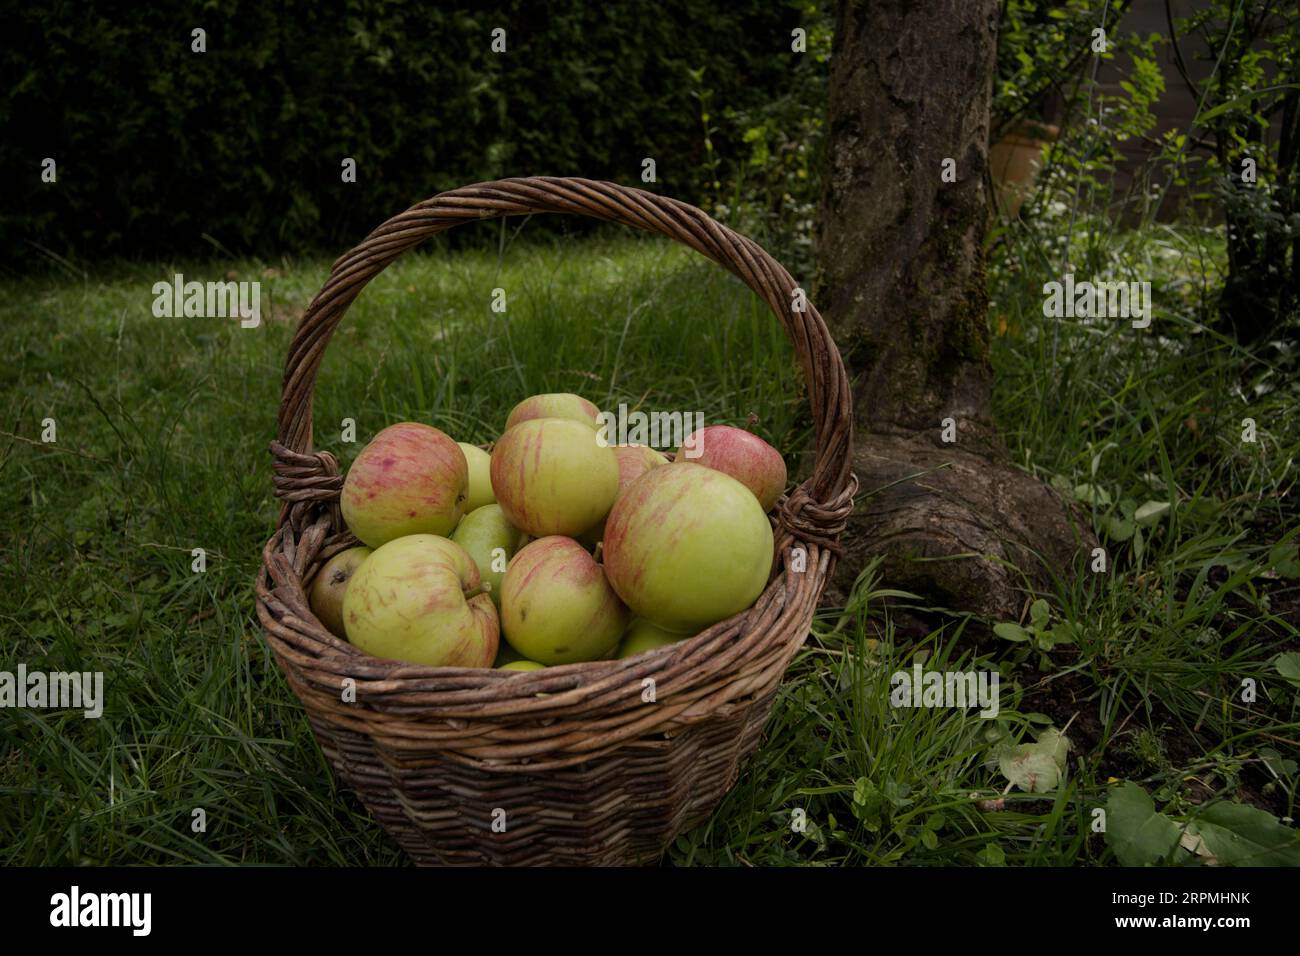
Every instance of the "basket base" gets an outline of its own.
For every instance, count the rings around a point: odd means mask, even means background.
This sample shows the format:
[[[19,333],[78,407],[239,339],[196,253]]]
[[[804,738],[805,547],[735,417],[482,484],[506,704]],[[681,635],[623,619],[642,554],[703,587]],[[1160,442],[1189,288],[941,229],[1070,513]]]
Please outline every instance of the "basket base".
[[[656,863],[678,835],[706,820],[737,780],[743,762],[756,749],[775,694],[770,692],[725,716],[716,715],[673,736],[634,740],[612,754],[578,765],[535,773],[469,767],[433,753],[418,757],[385,749],[372,738],[313,715],[312,728],[342,787],[351,790],[418,865],[515,865],[586,866],[649,865]]]

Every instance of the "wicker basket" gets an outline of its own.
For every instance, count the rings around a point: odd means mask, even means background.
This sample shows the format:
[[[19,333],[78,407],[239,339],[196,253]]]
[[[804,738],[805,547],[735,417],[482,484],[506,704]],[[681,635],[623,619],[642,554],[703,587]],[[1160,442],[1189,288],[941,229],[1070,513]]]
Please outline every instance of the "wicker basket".
[[[605,865],[655,862],[678,834],[704,820],[736,780],[742,763],[756,746],[786,666],[806,638],[812,615],[831,570],[857,484],[850,473],[851,398],[841,357],[816,309],[793,310],[794,280],[763,249],[687,204],[636,189],[582,179],[522,178],[475,185],[440,194],[387,221],[337,262],[296,331],[287,359],[274,453],[275,491],[282,502],[278,530],[266,545],[256,586],[258,613],[276,660],[307,710],[315,735],[339,777],[417,862],[436,864],[526,864]],[[629,659],[566,665],[528,672],[418,666],[372,658],[328,632],[310,612],[305,592],[323,561],[356,542],[342,522],[338,502],[343,479],[330,452],[312,452],[312,393],[323,351],[351,302],[390,261],[428,237],[465,222],[542,212],[584,215],[661,234],[693,248],[746,282],[778,315],[796,346],[815,420],[816,456],[811,477],[779,502],[775,512],[777,555],[772,578],[754,607],[686,641]]]

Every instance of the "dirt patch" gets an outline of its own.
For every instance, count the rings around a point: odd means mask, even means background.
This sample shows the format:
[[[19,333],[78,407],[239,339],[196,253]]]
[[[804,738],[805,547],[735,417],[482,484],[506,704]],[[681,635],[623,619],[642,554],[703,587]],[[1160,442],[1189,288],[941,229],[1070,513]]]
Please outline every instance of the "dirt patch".
[[[1287,814],[1285,795],[1278,786],[1269,787],[1273,777],[1256,760],[1243,765],[1232,782],[1214,768],[1195,770],[1219,742],[1184,727],[1176,715],[1156,702],[1149,712],[1141,711],[1122,721],[1109,739],[1098,715],[1098,689],[1085,674],[1075,673],[1049,675],[1031,671],[1024,674],[1029,688],[1020,704],[1021,712],[1036,712],[1050,717],[1057,728],[1069,725],[1068,735],[1074,743],[1074,753],[1095,762],[1096,779],[1142,780],[1161,775],[1178,774],[1185,797],[1195,804],[1218,798],[1227,788],[1231,797],[1279,816]],[[1141,735],[1145,734],[1147,742],[1158,742],[1158,749],[1144,755]]]

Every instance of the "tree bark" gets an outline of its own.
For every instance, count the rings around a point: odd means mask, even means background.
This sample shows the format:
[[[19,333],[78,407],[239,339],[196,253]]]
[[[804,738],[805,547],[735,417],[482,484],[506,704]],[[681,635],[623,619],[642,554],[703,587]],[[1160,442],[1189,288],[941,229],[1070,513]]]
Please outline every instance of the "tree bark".
[[[870,555],[883,554],[886,581],[956,609],[999,619],[1019,616],[1025,583],[1044,585],[1048,570],[1068,568],[1079,546],[1091,540],[1056,492],[1008,464],[992,420],[984,238],[990,210],[986,176],[998,13],[998,0],[840,0],[832,52],[828,120],[828,162],[819,217],[817,301],[827,317],[852,376],[857,420],[855,470],[866,494],[847,535],[848,556],[836,581],[841,594]]]
[[[1273,166],[1269,161],[1270,145],[1265,131],[1255,124],[1234,122],[1221,117],[1215,129],[1218,157],[1225,176],[1225,244],[1229,271],[1218,303],[1224,331],[1246,346],[1257,346],[1282,332],[1288,319],[1300,308],[1300,238],[1290,226],[1300,209],[1300,94],[1293,91],[1280,98]],[[1256,157],[1264,168],[1252,184],[1241,181],[1239,156],[1246,154]],[[1220,99],[1231,98],[1230,88],[1220,81]],[[1261,199],[1261,191],[1272,185],[1271,199]]]

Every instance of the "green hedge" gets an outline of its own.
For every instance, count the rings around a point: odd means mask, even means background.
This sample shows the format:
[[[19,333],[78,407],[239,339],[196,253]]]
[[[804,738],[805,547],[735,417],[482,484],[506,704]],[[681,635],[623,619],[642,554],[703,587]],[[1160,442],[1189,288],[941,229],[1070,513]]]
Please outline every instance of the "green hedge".
[[[213,251],[272,254],[313,249],[340,250],[391,214],[441,189],[499,176],[534,174],[581,175],[639,184],[642,157],[655,157],[659,182],[650,188],[695,201],[705,183],[702,121],[689,70],[703,66],[714,108],[745,113],[787,93],[795,68],[789,33],[809,15],[771,0],[586,3],[510,2],[450,9],[425,4],[358,0],[347,3],[126,4],[108,11],[81,4],[9,5],[0,69],[6,82],[0,100],[0,161],[9,195],[0,214],[0,239],[21,258],[42,255],[38,247],[76,258],[200,254]],[[745,149],[725,129],[713,134],[714,149],[739,155]],[[358,182],[345,185],[340,176],[343,157],[357,159]],[[507,29],[505,55],[489,50],[494,27]],[[45,156],[57,161],[57,184],[40,181]],[[207,53],[191,52],[191,30],[206,29]]]

